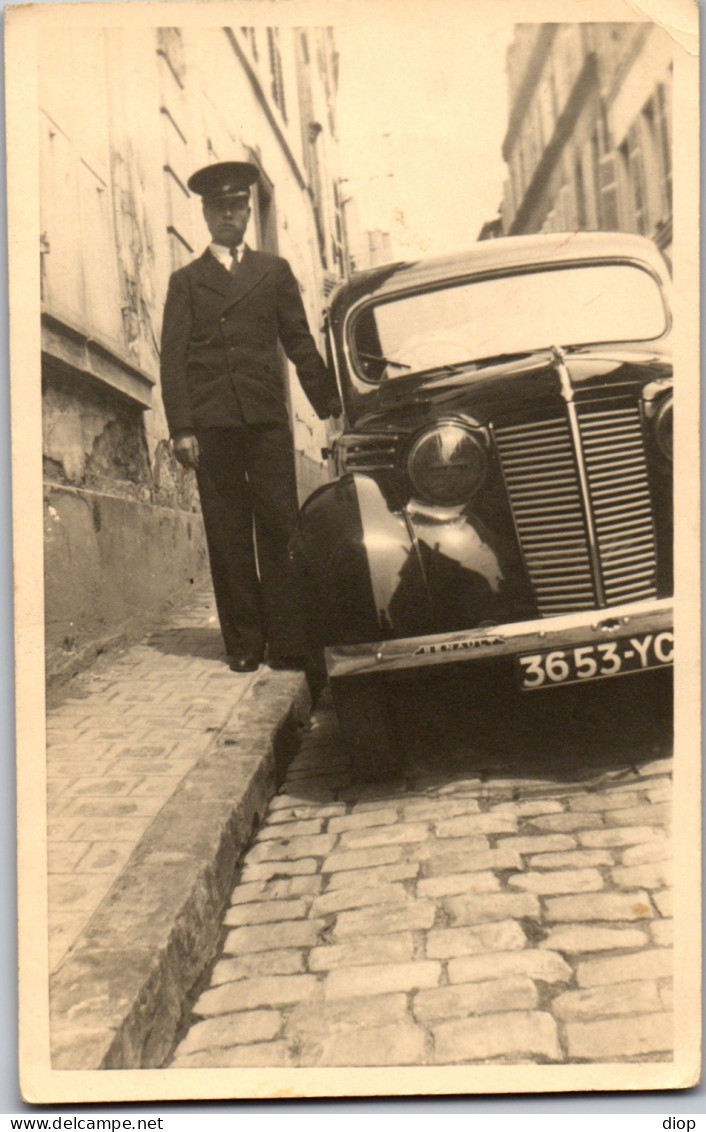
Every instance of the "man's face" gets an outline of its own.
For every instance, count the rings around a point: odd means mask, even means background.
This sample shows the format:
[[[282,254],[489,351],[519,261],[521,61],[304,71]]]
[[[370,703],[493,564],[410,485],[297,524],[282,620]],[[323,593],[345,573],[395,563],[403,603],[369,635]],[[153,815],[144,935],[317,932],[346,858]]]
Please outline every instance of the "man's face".
[[[242,198],[223,198],[204,202],[203,207],[204,216],[213,242],[230,248],[241,243],[243,239],[250,215],[250,207],[248,201]]]

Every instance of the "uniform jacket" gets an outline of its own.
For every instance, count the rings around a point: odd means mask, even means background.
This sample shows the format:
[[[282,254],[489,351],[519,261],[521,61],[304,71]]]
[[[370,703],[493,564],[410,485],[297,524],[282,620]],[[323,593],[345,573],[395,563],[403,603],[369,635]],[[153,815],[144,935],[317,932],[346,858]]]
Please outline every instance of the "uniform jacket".
[[[161,358],[161,388],[170,433],[180,430],[219,426],[286,423],[288,419],[286,395],[277,348],[278,339],[295,368],[305,393],[320,418],[330,415],[330,404],[338,399],[334,377],[327,370],[310,332],[298,285],[286,259],[245,248],[236,276],[231,275],[208,249],[199,258],[171,275],[163,319]]]

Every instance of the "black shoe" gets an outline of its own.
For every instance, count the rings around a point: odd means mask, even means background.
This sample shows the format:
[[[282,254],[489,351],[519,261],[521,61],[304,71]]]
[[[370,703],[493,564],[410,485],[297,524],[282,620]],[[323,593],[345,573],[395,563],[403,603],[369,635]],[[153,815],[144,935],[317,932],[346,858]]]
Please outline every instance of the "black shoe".
[[[304,655],[291,655],[276,653],[268,654],[267,664],[271,669],[300,671],[306,669],[308,662],[308,657]]]
[[[263,659],[262,653],[239,653],[232,655],[229,659],[229,666],[230,670],[238,673],[244,673],[257,670]]]

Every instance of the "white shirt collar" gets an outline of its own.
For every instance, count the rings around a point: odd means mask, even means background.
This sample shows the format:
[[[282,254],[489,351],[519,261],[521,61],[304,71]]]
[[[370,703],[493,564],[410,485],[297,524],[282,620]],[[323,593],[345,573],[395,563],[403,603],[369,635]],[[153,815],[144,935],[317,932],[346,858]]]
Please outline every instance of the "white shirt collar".
[[[209,249],[216,259],[229,271],[232,263],[231,248],[215,243],[210,243]],[[241,259],[246,246],[244,242],[238,245],[238,258]]]

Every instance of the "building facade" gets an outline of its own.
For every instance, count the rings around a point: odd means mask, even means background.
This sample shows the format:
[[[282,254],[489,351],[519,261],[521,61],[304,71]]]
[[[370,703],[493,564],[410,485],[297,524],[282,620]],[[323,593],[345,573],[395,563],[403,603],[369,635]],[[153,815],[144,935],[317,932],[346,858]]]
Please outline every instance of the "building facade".
[[[363,229],[361,222],[357,198],[353,195],[343,196],[344,215],[346,230],[350,272],[359,272],[394,261],[395,257],[390,232],[379,229]]]
[[[506,58],[511,112],[502,151],[509,170],[501,209],[502,235],[543,231],[618,230],[639,233],[653,238],[668,256],[672,238],[672,58],[670,37],[654,23],[590,23],[582,24],[518,24]]]
[[[286,256],[299,280],[312,331],[318,336],[325,296],[343,273],[346,256],[340,205],[335,113],[337,57],[331,31],[324,28],[119,29],[54,27],[40,48],[42,362],[45,499],[45,595],[48,674],[76,664],[76,658],[182,596],[207,560],[193,474],[180,468],[172,458],[158,384],[161,319],[169,274],[201,252],[209,240],[199,201],[185,189],[190,172],[213,161],[249,160],[261,170],[247,240],[251,246]],[[327,436],[283,357],[301,493],[306,494],[327,475],[321,454]]]

